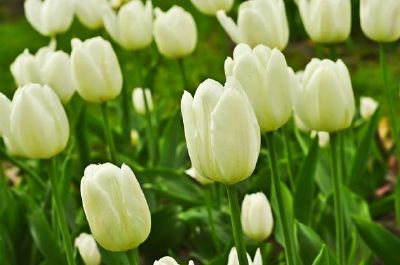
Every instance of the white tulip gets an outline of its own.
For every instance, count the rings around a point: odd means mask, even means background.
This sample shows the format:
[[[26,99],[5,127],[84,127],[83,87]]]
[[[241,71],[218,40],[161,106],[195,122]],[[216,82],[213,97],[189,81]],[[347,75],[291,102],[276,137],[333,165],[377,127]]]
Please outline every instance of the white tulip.
[[[24,156],[36,159],[48,159],[58,154],[66,147],[69,136],[69,123],[64,109],[59,99],[53,90],[47,86],[42,86],[38,84],[30,84],[18,88],[13,98],[9,120],[10,121],[9,130],[20,150],[22,150]]]
[[[370,119],[373,115],[378,107],[378,102],[373,99],[374,98],[368,97],[361,97],[360,100],[360,113],[362,118],[366,120]]]
[[[75,247],[77,247],[81,256],[83,261],[84,261],[85,265],[99,265],[101,261],[101,258],[99,250],[95,241],[95,240],[92,235],[84,233],[81,233],[75,240]]]
[[[247,194],[244,199],[242,203],[241,214],[241,221],[243,229],[244,234],[250,238],[256,241],[260,242],[265,240],[271,235],[274,222],[270,205],[268,200],[266,196],[261,192],[251,194]]]
[[[234,1],[235,0],[191,0],[192,4],[201,12],[207,15],[216,15],[217,11],[222,10],[226,12],[227,12],[232,8]]]
[[[112,9],[105,9],[103,19],[106,30],[115,41],[124,48],[128,50],[135,50],[142,49],[150,45],[152,41],[153,31],[153,10],[151,1],[147,0],[145,5],[139,0],[134,0],[123,5],[119,10],[117,15]]]
[[[238,19],[237,24],[221,10],[217,12],[217,17],[220,23],[235,44],[245,43],[253,47],[257,46],[259,44],[263,44],[271,48],[276,48],[283,50],[287,45],[289,37],[289,30],[284,3],[284,0],[250,0],[242,3],[239,8]]]
[[[311,131],[311,138],[319,137],[318,138],[318,143],[321,148],[327,147],[329,145],[330,141],[330,136],[328,132],[318,131]]]
[[[103,15],[106,9],[111,9],[110,5],[107,0],[75,0],[75,9],[76,15],[80,22],[86,27],[90,29],[97,29],[103,27]]]
[[[120,66],[116,55],[109,42],[100,37],[93,38],[83,42],[78,39],[72,39],[72,50],[71,59],[72,71],[76,84],[76,88],[81,97],[87,101],[99,103],[114,99],[119,95],[122,89],[123,78]]]
[[[124,164],[121,168],[109,163],[98,165],[91,164],[85,169],[83,177],[81,181],[81,193],[84,210],[92,233],[97,242],[104,248],[111,251],[123,251],[136,248],[147,239],[151,228],[151,218],[149,208],[142,190],[134,174],[130,168]]]
[[[197,43],[197,30],[195,22],[191,14],[178,6],[174,6],[166,12],[162,12],[158,7],[155,11],[156,17],[154,24],[154,36],[158,49],[162,55],[168,58],[175,59],[185,57],[193,52]]]
[[[375,41],[380,42],[392,42],[397,41],[400,37],[400,0],[360,0],[360,18],[361,26],[362,30],[367,37]]]
[[[147,106],[150,113],[153,109],[153,104],[151,91],[147,88],[143,90],[142,88],[135,88],[132,93],[132,100],[133,106],[136,112],[142,115],[146,115],[146,103],[147,101]]]
[[[204,177],[200,175],[194,167],[191,167],[191,168],[185,171],[185,173],[202,185],[207,185],[213,183],[213,181]]]
[[[33,27],[36,30],[41,34],[45,36],[54,36],[58,34],[62,33],[68,30],[72,23],[74,15],[74,1],[70,0],[26,0],[24,4],[24,8],[26,17],[28,21]]]
[[[247,252],[248,265],[262,265],[262,257],[261,252],[259,248],[257,248],[254,258],[254,260],[251,260],[251,258]],[[228,258],[228,265],[239,265],[239,259],[238,261],[237,251],[235,247],[233,247],[230,252]]]
[[[243,43],[236,46],[233,55],[233,59],[229,57],[225,62],[225,73],[227,77],[234,76],[241,84],[243,89],[246,93],[255,112],[262,132],[272,131],[277,129],[284,125],[289,119],[292,112],[291,95],[292,85],[284,55],[277,49],[271,49],[263,45],[257,45],[253,50],[246,44]]]
[[[194,97],[185,91],[181,101],[181,107],[187,145],[192,164],[199,174],[212,180],[224,183],[230,185],[241,181],[249,177],[252,173],[255,167],[260,151],[260,129],[253,111],[249,102],[238,81],[233,78],[229,78],[224,86],[213,80],[209,79],[203,82],[198,88]]]
[[[297,4],[299,8],[301,17],[302,20],[307,33],[314,42],[321,43],[332,43],[343,42],[349,37],[351,29],[351,0],[297,0]]]
[[[179,265],[176,261],[176,260],[171,257],[167,256],[166,256],[158,260],[157,260],[152,264],[154,265]],[[189,261],[189,264],[187,265],[194,265],[193,261]]]
[[[296,92],[294,104],[295,113],[304,125],[311,130],[333,132],[348,128],[351,124],[355,111],[355,104],[350,75],[346,66],[340,59],[336,62],[325,59],[326,60],[313,59],[306,67],[301,88]]]

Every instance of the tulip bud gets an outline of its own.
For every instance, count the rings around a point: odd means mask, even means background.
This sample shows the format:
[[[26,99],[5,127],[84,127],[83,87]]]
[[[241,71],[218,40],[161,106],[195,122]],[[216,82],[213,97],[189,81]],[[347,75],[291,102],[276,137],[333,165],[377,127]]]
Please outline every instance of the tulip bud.
[[[99,265],[101,261],[101,257],[96,243],[92,235],[84,233],[81,233],[75,240],[75,245],[78,249],[83,261],[84,261],[85,265]]]
[[[224,87],[219,83],[213,80],[209,79],[200,84],[193,99],[189,93],[185,91],[181,101],[181,107],[187,145],[192,164],[199,174],[212,180],[224,183],[230,185],[241,181],[249,177],[254,170],[260,151],[260,129],[253,111],[249,102],[238,81],[230,77]]]
[[[314,1],[304,0],[297,0],[297,4],[299,8],[301,17],[302,20],[307,33],[314,42],[321,43],[332,43],[343,42],[349,37],[351,29],[351,0],[318,0]]]
[[[153,29],[153,13],[152,2],[148,0],[145,6],[140,0],[134,0],[123,5],[119,10],[118,15],[111,9],[105,9],[104,14],[104,24],[107,31],[114,40],[125,49],[130,50],[137,50],[149,46],[152,41]]]
[[[232,8],[234,1],[235,0],[191,0],[192,4],[201,12],[207,15],[212,15],[212,16],[216,15],[217,11],[220,10],[227,12]]]
[[[144,89],[140,88],[135,88],[133,91],[132,96],[132,100],[133,106],[136,112],[140,114],[145,115],[146,113],[146,102],[147,104],[148,110],[151,112],[153,109],[153,104],[151,92],[148,88]]]
[[[200,175],[194,167],[191,167],[191,168],[185,171],[185,173],[202,185],[207,185],[213,183],[213,181],[204,177]]]
[[[162,12],[159,8],[155,8],[156,18],[154,24],[154,36],[158,49],[162,55],[168,58],[175,59],[184,57],[192,53],[196,47],[197,39],[197,30],[195,22],[191,14],[178,6],[174,6],[166,12]]]
[[[400,1],[396,0],[360,0],[360,18],[361,26],[362,30],[367,37],[375,41],[380,42],[392,42],[397,41],[400,37]]]
[[[248,265],[262,265],[262,259],[261,252],[259,248],[257,248],[254,258],[253,262],[247,252]],[[235,247],[233,247],[230,252],[228,258],[228,265],[239,265],[239,259],[238,261],[237,251]]]
[[[244,233],[250,238],[254,240],[259,242],[263,241],[269,237],[272,231],[273,225],[273,220],[271,208],[268,200],[266,196],[261,192],[251,194],[247,194],[244,199],[242,203],[241,217],[241,221]]]
[[[93,235],[97,242],[104,248],[111,251],[124,251],[135,248],[145,241],[150,233],[151,225],[151,218],[149,208],[146,199],[134,174],[130,168],[124,164],[119,168],[112,164],[106,163],[107,164],[95,165],[93,164],[86,167],[81,183],[81,192],[83,207],[90,227]]]
[[[176,261],[176,260],[171,257],[167,256],[162,258],[158,260],[157,260],[152,264],[154,265],[179,265]],[[188,265],[194,265],[193,261],[190,260]]]
[[[73,1],[69,0],[26,0],[24,4],[24,8],[26,17],[28,21],[32,26],[36,30],[41,34],[45,36],[53,36],[60,33],[67,31],[72,23],[74,15],[74,5]]]
[[[327,147],[328,146],[330,141],[330,137],[329,133],[321,131],[317,132],[318,131],[311,131],[311,138],[316,138],[314,137],[318,136],[318,143],[321,148]]]
[[[104,9],[111,9],[107,0],[75,0],[75,10],[77,17],[82,24],[86,27],[90,29],[97,29],[103,26],[103,15]]]
[[[47,159],[56,155],[66,147],[69,136],[69,123],[64,109],[59,99],[53,90],[47,86],[43,86],[36,84],[30,84],[22,87],[18,88],[13,98],[10,115],[10,134],[14,138],[15,142],[22,151],[24,156],[35,159]]]
[[[351,124],[355,110],[355,105],[353,91],[349,73],[347,68],[343,62],[339,59],[336,63],[330,60],[326,60],[313,59],[307,66],[305,70],[302,85],[295,95],[294,108],[296,114],[303,124],[311,130],[333,132],[348,128]]]
[[[277,49],[271,49],[263,45],[256,46],[253,50],[246,44],[240,44],[236,46],[233,55],[233,59],[228,57],[225,62],[225,71],[226,77],[232,76],[240,82],[243,89],[246,93],[255,112],[262,132],[273,131],[284,125],[289,119],[292,113],[291,96],[291,82],[285,58],[283,54]]]
[[[289,30],[284,3],[284,0],[250,0],[242,3],[239,8],[237,24],[221,10],[217,12],[217,17],[220,23],[235,44],[245,43],[253,47],[257,46],[259,44],[263,44],[271,48],[276,48],[283,50],[287,45],[289,37]]]
[[[370,119],[375,112],[378,106],[378,102],[373,99],[374,98],[368,97],[361,97],[360,100],[360,113],[362,118],[366,120]]]
[[[119,95],[122,89],[122,72],[116,55],[109,42],[100,37],[96,37],[82,42],[78,39],[72,39],[72,50],[71,59],[72,71],[77,87],[77,91],[83,99],[92,102],[100,103],[113,99]]]

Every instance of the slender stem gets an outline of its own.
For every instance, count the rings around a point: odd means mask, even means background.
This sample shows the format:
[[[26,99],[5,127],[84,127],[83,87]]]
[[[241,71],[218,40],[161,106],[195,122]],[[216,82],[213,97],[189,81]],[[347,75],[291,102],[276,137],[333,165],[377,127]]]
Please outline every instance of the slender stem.
[[[339,264],[344,265],[346,264],[345,247],[344,224],[343,207],[340,188],[341,188],[341,181],[340,174],[338,170],[337,147],[339,143],[339,138],[338,140],[339,135],[336,133],[332,133],[330,138],[331,146],[331,157],[332,179],[333,190],[334,204],[335,215],[336,237],[336,246],[337,254],[339,257]]]
[[[73,253],[72,241],[68,228],[67,221],[65,216],[63,204],[60,196],[59,189],[57,185],[58,181],[58,173],[57,169],[58,169],[56,157],[53,157],[51,162],[52,166],[52,169],[50,173],[50,178],[52,189],[52,191],[57,218],[59,228],[61,232],[64,244],[64,247],[66,252],[68,265],[75,265],[75,261]]]
[[[109,123],[107,108],[107,103],[105,102],[100,104],[103,118],[104,131],[108,145],[109,149],[109,159],[114,162],[116,162],[116,154],[114,141]]]
[[[129,101],[130,103],[129,88],[126,80],[125,78],[124,84],[122,88],[121,99],[121,107],[122,111],[121,120],[123,137],[128,143],[130,139],[131,121],[130,110],[130,106]]]
[[[286,126],[283,130],[285,146],[285,151],[287,159],[287,164],[286,162],[287,167],[287,171],[291,188],[294,189],[295,187],[295,183],[294,176],[292,168],[293,163],[290,144],[288,133],[288,129]]]
[[[206,197],[207,203],[207,209],[208,221],[210,229],[212,239],[217,253],[219,253],[220,249],[220,247],[218,239],[216,233],[215,225],[213,215],[213,208],[212,204],[213,198],[213,188],[214,184],[210,184],[208,188],[208,196]]]
[[[181,57],[178,61],[179,65],[182,78],[183,85],[183,89],[186,90],[188,90],[189,89],[187,76],[186,73],[184,65],[184,62],[182,58]]]
[[[88,163],[90,159],[90,155],[89,151],[88,142],[86,138],[86,104],[83,102],[81,102],[82,105],[80,110],[78,114],[77,123],[75,127],[75,133],[78,151],[79,153],[81,168],[83,169]]]
[[[341,177],[342,181],[347,181],[348,176],[347,175],[346,161],[345,148],[345,131],[341,131],[343,132],[339,134],[339,144],[340,160],[340,164],[341,172],[339,172],[343,175]]]
[[[236,248],[239,262],[239,265],[248,265],[247,255],[243,237],[242,229],[240,219],[240,211],[239,207],[238,196],[236,186],[232,185],[227,185],[226,187],[227,191],[230,210],[231,216],[231,220],[234,238]]]
[[[281,221],[284,238],[286,259],[288,265],[297,265],[296,247],[292,233],[291,234],[292,229],[290,227],[294,225],[288,222],[290,221],[286,214],[280,182],[280,177],[277,164],[277,160],[275,147],[274,140],[274,132],[269,132],[266,136],[269,153],[269,161],[271,165],[272,174],[272,184],[275,191],[276,198],[278,203],[278,211],[279,217]]]
[[[146,132],[147,140],[147,144],[149,156],[149,165],[152,166],[155,164],[157,151],[156,139],[154,136],[153,131],[153,127],[151,115],[151,111],[149,105],[148,99],[145,92],[145,91],[144,87],[142,90],[142,94],[145,106],[145,116],[147,124]]]
[[[129,250],[130,254],[131,255],[127,255],[131,257],[128,259],[132,262],[129,263],[132,265],[139,265],[140,263],[139,257],[140,258],[139,254],[139,250],[140,249],[136,248],[134,249],[130,251]]]

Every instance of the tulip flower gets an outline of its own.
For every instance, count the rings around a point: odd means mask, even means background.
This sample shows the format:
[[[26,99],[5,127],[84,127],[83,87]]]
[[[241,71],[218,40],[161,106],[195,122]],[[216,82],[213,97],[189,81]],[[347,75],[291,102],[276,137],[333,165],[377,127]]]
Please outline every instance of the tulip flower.
[[[246,44],[240,44],[236,46],[233,55],[233,59],[228,57],[225,62],[225,73],[227,77],[232,76],[240,82],[243,89],[246,93],[255,112],[262,132],[272,131],[277,129],[285,124],[291,116],[292,109],[291,102],[291,85],[288,69],[284,55],[276,48],[272,50],[264,45],[257,45],[253,50]]]
[[[32,83],[37,83],[50,86],[56,93],[63,103],[68,103],[75,91],[75,86],[73,82],[72,73],[70,67],[70,59],[68,54],[62,51],[55,51],[55,42],[51,42],[50,45],[42,48],[34,55],[30,54],[27,49],[17,57],[10,67],[11,72],[18,86],[21,86]]]
[[[112,9],[105,9],[103,18],[105,27],[107,31],[113,39],[115,41],[125,49],[130,50],[137,50],[145,48],[151,44],[153,36],[153,13],[152,2],[148,0],[145,5],[139,0],[134,0],[123,5],[119,10],[117,15]]]
[[[212,15],[212,16],[216,15],[217,11],[222,10],[226,12],[227,12],[232,8],[234,1],[235,0],[191,0],[192,4],[201,12],[207,15]]]
[[[185,173],[202,185],[207,185],[213,183],[213,181],[204,177],[200,175],[194,167],[191,167],[191,168],[185,171]]]
[[[143,90],[142,88],[135,88],[133,91],[132,96],[132,100],[133,106],[136,112],[140,114],[145,115],[146,113],[146,102],[147,104],[148,110],[151,112],[153,109],[153,103],[152,98],[151,91],[147,88]]]
[[[248,265],[262,265],[262,259],[261,252],[259,248],[257,248],[254,258],[254,260],[251,260],[251,259],[248,253],[247,252]],[[233,247],[230,252],[228,258],[228,265],[239,265],[239,259],[238,261],[237,251],[235,247]]]
[[[274,221],[273,220],[271,208],[268,200],[266,196],[261,192],[251,194],[247,194],[244,199],[242,203],[241,217],[241,221],[244,233],[250,238],[256,241],[260,242],[265,240],[271,235]]]
[[[154,36],[157,47],[161,54],[168,58],[175,59],[184,57],[192,53],[196,47],[197,39],[197,30],[195,22],[191,14],[178,6],[174,6],[166,12],[164,12],[157,8],[155,10],[156,18],[154,24]]]
[[[220,23],[235,44],[245,43],[253,47],[257,46],[259,44],[263,44],[271,48],[276,48],[283,50],[287,45],[289,37],[289,29],[283,0],[250,0],[242,3],[239,8],[238,19],[237,24],[221,10],[217,12],[217,17]]]
[[[375,41],[380,42],[392,42],[397,41],[400,37],[400,1],[396,0],[360,0],[360,16],[361,28],[365,35],[369,38]]]
[[[296,0],[297,4],[299,8],[301,17],[306,31],[309,36],[314,42],[321,43],[332,43],[343,42],[349,37],[351,29],[351,0]]]
[[[311,131],[311,138],[313,138],[318,137],[318,141],[319,147],[324,148],[328,146],[330,142],[330,136],[328,132],[318,131],[320,132],[315,131]]]
[[[111,9],[111,8],[107,0],[75,0],[75,9],[76,15],[80,22],[86,27],[90,29],[97,29],[103,26],[103,14],[106,9]]]
[[[333,132],[348,128],[351,124],[355,111],[355,103],[350,76],[346,65],[340,60],[335,62],[325,59],[326,60],[313,59],[306,67],[301,88],[296,92],[294,106],[295,113],[304,125],[311,130]]]
[[[99,265],[101,261],[101,258],[99,250],[95,241],[92,235],[84,233],[81,233],[75,240],[75,245],[78,249],[83,261],[85,265]]]
[[[120,168],[110,163],[96,165],[93,164],[86,167],[81,183],[81,192],[83,207],[92,233],[97,242],[104,248],[111,251],[124,251],[135,248],[145,241],[150,233],[151,224],[151,220],[149,208],[146,199],[134,174],[130,168],[124,164]]]
[[[24,8],[26,17],[28,21],[32,26],[36,30],[41,34],[45,36],[49,36],[53,37],[57,34],[62,33],[68,30],[72,23],[74,15],[74,1],[70,0],[26,0],[24,4]]]
[[[122,72],[116,55],[109,42],[100,37],[93,38],[83,42],[78,39],[72,39],[72,50],[71,59],[72,71],[76,84],[77,91],[82,98],[90,102],[102,103],[115,98],[119,95],[122,89]]]
[[[55,93],[50,87],[37,84],[30,84],[18,88],[11,103],[11,109],[9,112],[9,124],[5,123],[8,132],[5,136],[10,140],[13,147],[15,142],[17,150],[23,151],[17,153],[26,157],[36,159],[48,159],[58,154],[66,147],[69,136],[69,123],[64,109],[59,99]]]
[[[176,261],[176,260],[171,257],[167,256],[166,256],[158,260],[157,260],[152,264],[154,265],[179,265]],[[189,264],[187,265],[194,265],[193,261],[189,261]]]
[[[374,98],[368,97],[361,97],[360,100],[360,113],[362,118],[366,120],[370,119],[373,115],[378,107],[378,102],[373,99]]]

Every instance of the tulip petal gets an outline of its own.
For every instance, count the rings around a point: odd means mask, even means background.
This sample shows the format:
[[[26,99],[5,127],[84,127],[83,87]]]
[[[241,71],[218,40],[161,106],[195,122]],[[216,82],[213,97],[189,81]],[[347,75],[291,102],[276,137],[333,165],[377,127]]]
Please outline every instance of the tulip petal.
[[[243,41],[243,39],[236,24],[235,23],[231,18],[226,15],[225,11],[221,10],[217,12],[217,18],[219,22],[229,36],[232,40],[233,42],[238,43],[239,43]]]

